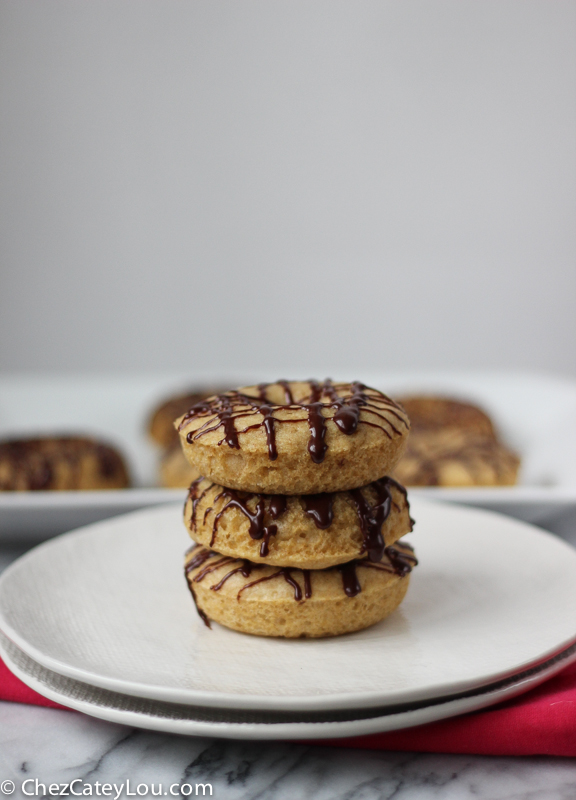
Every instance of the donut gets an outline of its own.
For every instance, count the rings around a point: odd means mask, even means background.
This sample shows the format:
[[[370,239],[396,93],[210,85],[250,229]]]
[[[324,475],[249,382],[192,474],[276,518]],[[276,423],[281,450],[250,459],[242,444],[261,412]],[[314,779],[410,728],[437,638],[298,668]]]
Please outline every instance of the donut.
[[[165,451],[162,455],[159,464],[159,482],[162,487],[169,488],[189,488],[191,482],[199,477],[199,472],[186,459],[178,441],[176,445]]]
[[[411,438],[422,432],[443,431],[454,428],[465,431],[470,435],[475,435],[484,438],[497,439],[493,424],[489,416],[481,409],[473,404],[439,396],[417,395],[399,398],[399,402],[407,413],[410,419],[411,427]]]
[[[327,380],[321,384],[315,381],[297,382],[279,381],[275,383],[246,387],[211,397],[192,406],[176,423],[186,458],[206,477],[228,488],[257,493],[294,495],[344,491],[368,484],[390,473],[404,451],[410,425],[408,417],[401,407],[385,395],[360,383],[337,383]]]
[[[179,417],[195,404],[216,393],[221,390],[214,388],[203,388],[199,387],[164,400],[151,412],[147,425],[148,433],[152,440],[162,448],[169,448],[179,441],[178,434],[174,427],[174,420]]]
[[[315,638],[339,635],[367,628],[383,619],[398,607],[407,591],[410,571],[417,562],[410,545],[399,543],[387,549],[382,560],[376,563],[367,560],[355,561],[325,570],[303,570],[262,565],[221,555],[199,545],[194,546],[185,556],[185,575],[198,612],[207,625],[213,620],[231,629],[256,635],[291,638],[306,637]]]
[[[516,484],[520,462],[518,457],[495,439],[477,437],[455,429],[433,434],[418,434],[410,437],[406,453],[394,471],[395,478],[408,486],[432,486],[455,487],[490,486],[510,486]]]
[[[318,570],[366,557],[376,562],[381,560],[385,547],[391,545],[412,529],[406,490],[393,479],[386,477],[362,488],[346,492],[311,495],[269,495],[239,492],[221,486],[201,477],[191,485],[184,511],[185,523],[193,540],[224,555],[272,565]]]
[[[402,398],[401,402],[410,417],[411,431],[405,453],[394,473],[398,480],[410,486],[433,486],[458,487],[512,485],[516,484],[520,460],[499,441],[491,419],[484,411],[473,404],[439,396],[413,396]]]
[[[129,486],[129,477],[125,463],[118,451],[110,446],[90,438],[77,436],[66,436],[8,440],[0,442],[0,491],[121,489]]]

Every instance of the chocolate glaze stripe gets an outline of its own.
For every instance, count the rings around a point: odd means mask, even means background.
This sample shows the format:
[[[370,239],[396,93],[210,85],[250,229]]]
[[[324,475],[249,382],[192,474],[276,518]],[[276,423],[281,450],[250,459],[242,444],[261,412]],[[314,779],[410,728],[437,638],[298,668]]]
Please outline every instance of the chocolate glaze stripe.
[[[210,587],[212,591],[219,591],[227,580],[234,574],[241,573],[243,577],[247,578],[250,576],[252,569],[252,565],[250,561],[244,560],[241,566],[234,569],[229,572],[216,584]]]
[[[346,596],[351,598],[357,596],[361,591],[361,586],[356,573],[356,562],[351,562],[337,567],[341,574],[343,589]]]
[[[198,605],[196,595],[192,586],[190,582],[186,581],[195,606],[197,612],[200,617],[204,623],[207,628],[211,629],[211,625],[210,621],[208,617],[205,613]]]
[[[305,507],[305,513],[313,520],[316,527],[322,530],[329,528],[333,521],[333,493],[322,493],[320,494],[303,496]]]
[[[328,379],[322,385],[310,380],[310,396],[303,398],[309,402],[294,403],[289,383],[283,380],[277,383],[284,389],[286,404],[271,404],[267,398],[267,389],[270,384],[260,384],[257,388],[259,394],[255,397],[236,391],[215,396],[210,402],[202,401],[191,408],[184,416],[179,426],[180,431],[193,418],[210,417],[207,421],[196,430],[188,433],[186,439],[190,445],[201,437],[222,427],[225,434],[218,444],[226,443],[231,448],[240,449],[238,434],[262,427],[266,436],[269,460],[278,459],[275,424],[305,421],[301,419],[284,420],[274,416],[274,410],[303,410],[307,412],[307,420],[310,431],[308,450],[313,463],[323,463],[328,446],[325,442],[327,419],[322,412],[325,408],[336,409],[331,420],[345,436],[355,434],[360,423],[379,429],[390,439],[395,435],[402,435],[389,418],[378,413],[386,409],[409,429],[406,421],[399,413],[400,407],[382,393],[375,395],[367,393],[368,387],[358,382],[350,384],[352,391],[342,395],[338,393],[348,384],[334,384]],[[235,421],[256,415],[261,415],[261,421],[237,431]],[[388,428],[361,418],[361,410],[382,420]],[[328,397],[329,403],[321,403],[321,397]]]
[[[276,445],[276,439],[273,413],[273,409],[270,405],[264,404],[259,407],[259,411],[263,417],[262,424],[266,434],[269,459],[272,461],[276,460],[278,456]]]
[[[191,560],[186,563],[185,570],[186,576],[188,573],[201,566],[209,559],[215,556],[217,554],[210,552],[212,551],[201,549]],[[191,550],[192,552],[200,546],[196,544]]]
[[[220,568],[220,567],[227,566],[237,561],[237,559],[230,557],[222,557],[220,560],[208,565],[203,567],[199,573],[193,578],[193,582],[198,583],[202,581],[206,575],[210,574]]]
[[[404,496],[409,511],[406,489],[392,478],[387,476],[365,487],[340,494],[350,496],[356,510],[363,538],[363,542],[360,554],[367,553],[369,560],[377,562],[381,560],[384,552],[385,544],[382,528],[389,516],[393,505],[399,510],[398,506],[394,504],[391,489],[394,488]],[[268,556],[270,539],[277,534],[277,526],[271,523],[265,524],[266,514],[275,521],[286,511],[287,505],[286,497],[281,495],[260,495],[253,493],[242,493],[229,489],[224,489],[218,493],[204,513],[203,518],[204,525],[218,500],[224,497],[227,501],[214,517],[210,547],[215,545],[220,520],[228,509],[236,507],[249,521],[249,534],[253,540],[261,540],[260,557]],[[329,528],[333,521],[333,505],[334,493],[323,493],[303,496],[305,512],[314,522],[317,528],[324,530]],[[192,500],[191,530],[196,530],[196,514],[198,503],[215,484],[211,484],[198,496],[199,485],[205,479],[199,478],[191,484],[188,497]],[[365,489],[370,487],[377,495],[374,503],[368,501],[364,493]],[[251,509],[248,503],[256,499],[255,507]],[[265,499],[270,499],[267,510]],[[410,516],[411,530],[414,522]]]
[[[397,547],[387,547],[384,554],[389,562],[374,563],[367,560],[357,560],[331,568],[339,571],[341,575],[343,590],[347,597],[356,597],[361,591],[361,585],[356,572],[358,567],[370,568],[398,575],[401,579],[406,576],[418,562],[411,546],[406,543],[397,543]],[[241,587],[237,594],[237,601],[245,591],[258,584],[281,577],[293,588],[295,601],[299,602],[303,599],[310,599],[312,594],[311,571],[292,568],[280,568],[270,575],[258,578]],[[221,560],[204,567],[188,583],[199,583],[209,574],[219,568],[240,562],[240,565],[227,572],[218,582],[209,588],[214,591],[219,591],[231,576],[240,572],[245,577],[249,577],[254,566],[250,561],[221,556]],[[219,555],[203,548],[195,559],[199,560],[191,567],[194,558],[184,566],[186,575],[209,559]],[[292,572],[303,572],[304,594],[298,581],[292,576]]]
[[[198,505],[204,497],[215,485],[214,483],[210,483],[202,492],[199,496],[198,491],[199,485],[203,478],[200,478],[195,481],[193,481],[188,491],[188,497],[192,502],[191,524],[193,531],[196,527],[196,510]]]
[[[392,508],[392,499],[391,488],[393,487],[399,491],[407,498],[407,493],[404,487],[391,478],[387,476],[370,484],[376,494],[376,501],[373,505],[368,502],[361,489],[350,490],[350,495],[355,505],[363,536],[363,544],[361,552],[365,552],[370,560],[376,562],[380,562],[384,554],[385,544],[382,528],[389,516]]]
[[[291,575],[291,570],[288,568],[281,568],[274,574],[257,579],[245,585],[238,591],[237,600],[239,601],[241,596],[244,591],[260,583],[268,581],[280,576],[293,588],[295,601],[299,602],[302,598],[302,591],[300,586],[296,580]]]
[[[304,594],[306,599],[310,599],[312,596],[311,571],[307,569],[302,570],[304,581],[304,588],[305,586]]]
[[[285,380],[280,380],[276,382],[284,389],[286,403],[293,406],[294,402],[293,396],[289,386],[289,382]]]

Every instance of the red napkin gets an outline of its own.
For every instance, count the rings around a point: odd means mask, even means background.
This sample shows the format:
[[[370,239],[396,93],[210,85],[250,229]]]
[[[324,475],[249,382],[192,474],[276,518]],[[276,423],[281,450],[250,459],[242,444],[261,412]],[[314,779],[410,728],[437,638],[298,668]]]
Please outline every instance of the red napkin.
[[[462,716],[396,732],[344,739],[316,740],[310,743],[339,747],[443,753],[460,753],[484,755],[539,755],[576,756],[576,662],[545,683],[518,697],[486,710],[470,713]],[[43,697],[25,685],[0,661],[0,699],[59,708],[64,707]]]
[[[21,681],[9,670],[0,658],[0,700],[45,706],[56,708],[64,708],[64,707],[44,697],[33,690]]]

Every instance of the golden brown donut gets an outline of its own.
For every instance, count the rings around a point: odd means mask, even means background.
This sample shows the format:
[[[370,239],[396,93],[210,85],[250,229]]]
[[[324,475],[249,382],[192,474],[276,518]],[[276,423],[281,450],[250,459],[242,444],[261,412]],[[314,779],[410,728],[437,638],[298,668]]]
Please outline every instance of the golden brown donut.
[[[394,474],[402,482],[410,486],[434,486],[457,487],[515,485],[520,462],[518,457],[499,442],[491,419],[483,410],[472,404],[444,397],[423,395],[403,398],[401,402],[410,416],[411,428],[407,449]]]
[[[151,413],[147,426],[150,437],[160,446],[164,448],[169,448],[179,442],[178,434],[174,427],[174,421],[194,405],[207,397],[216,393],[221,390],[214,388],[203,388],[199,387],[186,392],[169,398],[161,402]]]
[[[26,439],[17,439],[0,442],[0,491],[121,489],[129,486],[128,470],[120,454],[114,448],[90,438],[77,436],[64,436]]]
[[[196,480],[199,476],[199,472],[186,459],[178,441],[176,445],[167,450],[162,454],[159,465],[159,479],[160,485],[166,488],[188,488],[192,481]]]
[[[321,384],[314,381],[300,382],[280,382],[248,387],[218,395],[197,404],[177,421],[185,456],[205,476],[222,485],[244,491],[272,494],[307,494],[342,491],[365,485],[391,472],[404,450],[409,429],[409,420],[403,409],[385,395],[360,383],[333,383],[328,380]]]
[[[390,478],[384,478],[360,489],[330,494],[281,496],[245,493],[228,489],[201,477],[191,485],[184,513],[185,523],[193,540],[224,555],[280,566],[319,570],[369,555],[374,561],[380,560],[385,546],[391,545],[413,528],[405,489]]]
[[[478,437],[456,429],[435,433],[417,433],[410,437],[405,455],[395,469],[394,476],[406,486],[432,486],[455,487],[490,486],[507,486],[516,484],[520,461],[517,456],[494,439]]]
[[[412,438],[416,433],[444,431],[454,429],[463,430],[468,434],[487,438],[496,439],[496,434],[490,417],[480,408],[470,403],[449,398],[431,395],[417,395],[400,398],[399,402],[405,410],[410,418]]]
[[[311,571],[252,564],[248,561],[223,556],[200,546],[193,547],[185,556],[185,571],[189,587],[200,615],[209,626],[209,619],[238,631],[257,635],[292,638],[305,637],[317,638],[348,633],[366,628],[383,619],[398,607],[408,588],[410,570],[417,563],[410,546],[400,542],[388,549],[381,562],[359,561],[326,570]]]

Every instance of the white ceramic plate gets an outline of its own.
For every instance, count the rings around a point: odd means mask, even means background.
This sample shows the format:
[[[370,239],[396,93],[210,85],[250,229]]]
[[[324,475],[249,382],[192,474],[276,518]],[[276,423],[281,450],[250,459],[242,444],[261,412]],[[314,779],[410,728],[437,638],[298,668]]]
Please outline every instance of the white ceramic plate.
[[[17,493],[0,493],[0,539],[39,540],[88,523],[134,509],[157,505],[183,495],[154,487],[158,454],[146,436],[146,422],[150,411],[159,400],[194,384],[235,385],[247,381],[273,379],[278,376],[164,375],[139,376],[0,377],[0,437],[41,433],[84,431],[116,443],[127,456],[137,488],[115,492]],[[357,376],[393,395],[408,392],[439,392],[481,403],[493,417],[505,439],[521,454],[523,463],[519,486],[494,489],[420,489],[418,494],[499,510],[530,522],[548,524],[551,517],[565,512],[576,513],[576,393],[575,381],[541,376],[492,373],[445,373],[418,371]]]
[[[554,675],[576,660],[576,644],[535,668],[477,691],[405,707],[376,708],[323,713],[258,712],[180,705],[128,696],[91,686],[48,670],[30,658],[0,633],[0,655],[15,674],[37,692],[61,704],[98,718],[125,725],[177,734],[244,739],[322,739],[355,736],[386,732],[424,724],[484,708],[526,692]]]
[[[86,684],[141,698],[228,709],[318,711],[367,708],[417,702],[474,690],[516,674],[550,658],[576,641],[576,552],[559,539],[519,522],[492,513],[416,500],[412,506],[417,525],[411,538],[422,564],[415,570],[406,600],[387,620],[363,632],[324,640],[287,640],[250,637],[215,625],[207,630],[196,614],[182,574],[182,555],[189,542],[182,523],[180,506],[150,509],[90,526],[41,545],[10,566],[0,578],[0,630],[26,654],[44,668]]]

